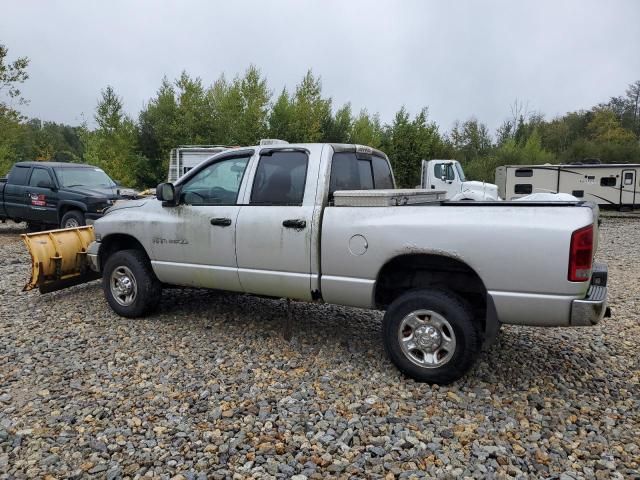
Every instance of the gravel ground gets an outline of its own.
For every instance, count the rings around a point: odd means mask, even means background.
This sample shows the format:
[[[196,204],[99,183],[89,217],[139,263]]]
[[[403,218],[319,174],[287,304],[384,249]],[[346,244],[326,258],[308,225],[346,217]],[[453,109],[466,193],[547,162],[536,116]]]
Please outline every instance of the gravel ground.
[[[640,220],[605,218],[598,258],[609,263],[612,316],[597,327],[585,329],[540,329],[506,326],[497,344],[462,381],[446,388],[416,383],[401,376],[385,356],[379,339],[381,314],[325,305],[294,304],[293,340],[287,344],[282,337],[284,302],[190,290],[165,290],[160,313],[143,320],[120,319],[108,307],[97,282],[43,296],[20,291],[28,276],[29,258],[19,238],[20,229],[10,223],[0,227],[0,478],[264,478],[368,477],[373,478],[639,478],[640,462],[640,268]]]

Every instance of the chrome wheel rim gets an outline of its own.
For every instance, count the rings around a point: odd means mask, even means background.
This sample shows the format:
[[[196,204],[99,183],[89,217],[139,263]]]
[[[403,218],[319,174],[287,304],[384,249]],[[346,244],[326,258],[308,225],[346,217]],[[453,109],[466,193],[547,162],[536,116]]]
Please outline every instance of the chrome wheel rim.
[[[115,299],[117,303],[123,306],[130,306],[135,301],[137,294],[137,283],[133,274],[129,268],[125,266],[119,266],[114,269],[110,278],[110,287],[113,298]]]
[[[398,338],[403,354],[413,363],[423,368],[438,368],[450,361],[456,349],[456,338],[453,328],[443,315],[430,310],[420,310],[409,313],[401,322],[398,332]]]
[[[67,228],[76,228],[80,226],[78,220],[74,218],[69,218],[65,223],[64,227]]]

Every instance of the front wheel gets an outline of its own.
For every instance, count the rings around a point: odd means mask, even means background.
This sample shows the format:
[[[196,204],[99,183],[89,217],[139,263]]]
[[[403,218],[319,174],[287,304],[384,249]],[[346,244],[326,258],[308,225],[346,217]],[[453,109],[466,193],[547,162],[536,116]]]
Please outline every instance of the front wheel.
[[[85,218],[82,212],[77,210],[70,210],[61,218],[60,228],[76,228],[82,226],[86,224]]]
[[[158,305],[162,291],[161,284],[155,275],[148,259],[144,253],[138,250],[122,250],[111,255],[107,260],[104,267],[102,284],[105,296],[112,309],[118,314],[125,317],[132,318],[143,316],[151,311]]]
[[[386,352],[395,365],[404,373],[415,380],[439,384],[448,384],[460,378],[470,369],[481,347],[480,336],[473,322],[473,315],[467,304],[456,295],[449,291],[436,289],[421,289],[408,292],[396,299],[386,311],[383,322],[383,340]]]

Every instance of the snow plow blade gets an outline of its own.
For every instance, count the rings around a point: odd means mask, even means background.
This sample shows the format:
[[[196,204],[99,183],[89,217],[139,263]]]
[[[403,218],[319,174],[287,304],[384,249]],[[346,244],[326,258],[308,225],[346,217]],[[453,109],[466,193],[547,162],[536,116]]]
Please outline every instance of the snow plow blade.
[[[29,283],[22,290],[27,291],[37,287],[41,293],[49,293],[100,278],[100,275],[89,268],[86,256],[88,245],[95,240],[93,226],[80,227],[40,232],[22,235],[23,240],[26,245],[32,260],[32,271]]]

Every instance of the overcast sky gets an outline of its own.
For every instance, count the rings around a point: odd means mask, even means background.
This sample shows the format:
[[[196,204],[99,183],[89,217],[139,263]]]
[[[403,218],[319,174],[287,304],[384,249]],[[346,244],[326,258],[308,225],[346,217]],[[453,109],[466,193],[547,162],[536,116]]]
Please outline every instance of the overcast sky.
[[[272,1],[62,1],[0,0],[0,42],[9,48],[9,57],[28,56],[30,78],[22,90],[31,103],[22,110],[26,115],[73,124],[92,119],[100,89],[110,83],[123,98],[128,112],[135,116],[149,98],[154,95],[164,74],[173,80],[184,70],[210,84],[223,72],[229,77],[244,71],[251,62],[260,68],[276,95],[285,84],[291,90],[309,68],[322,77],[324,94],[333,97],[334,107],[350,100],[355,113],[364,106],[388,122],[403,103],[412,113],[427,105],[431,116],[446,132],[456,120],[475,116],[494,130],[508,115],[515,98],[549,117],[586,107],[624,93],[627,85],[640,78],[640,1],[416,1],[314,1],[294,0]]]

